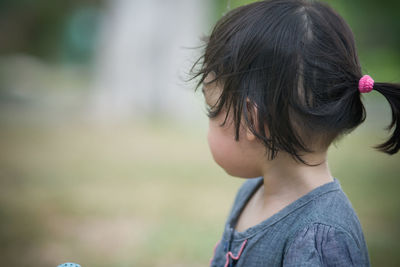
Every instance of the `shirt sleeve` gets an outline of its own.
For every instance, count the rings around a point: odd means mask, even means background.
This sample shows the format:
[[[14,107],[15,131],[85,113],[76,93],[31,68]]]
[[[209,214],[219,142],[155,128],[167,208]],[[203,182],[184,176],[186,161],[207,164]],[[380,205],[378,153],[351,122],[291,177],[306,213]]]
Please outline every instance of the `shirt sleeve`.
[[[299,231],[285,254],[283,261],[283,266],[287,267],[298,266],[304,267],[313,266],[344,266],[348,267],[353,266],[369,266],[363,259],[363,254],[353,237],[345,231],[332,226],[318,223],[314,223]]]

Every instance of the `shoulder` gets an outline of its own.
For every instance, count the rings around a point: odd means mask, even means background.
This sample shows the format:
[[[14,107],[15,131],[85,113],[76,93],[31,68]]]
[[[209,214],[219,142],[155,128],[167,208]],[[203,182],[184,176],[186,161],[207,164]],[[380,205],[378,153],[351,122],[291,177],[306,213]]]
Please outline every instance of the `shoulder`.
[[[350,232],[339,226],[335,226],[317,222],[309,224],[298,231],[294,236],[285,251],[283,266],[353,266],[369,266],[368,253],[365,244],[359,244]]]
[[[297,227],[292,228],[296,232],[301,231],[302,228],[308,226],[323,225],[332,227],[336,229],[340,229],[350,234],[360,246],[364,240],[362,228],[358,216],[346,194],[342,189],[338,183],[337,185],[330,190],[318,194],[313,197],[311,201],[299,209],[298,214]]]

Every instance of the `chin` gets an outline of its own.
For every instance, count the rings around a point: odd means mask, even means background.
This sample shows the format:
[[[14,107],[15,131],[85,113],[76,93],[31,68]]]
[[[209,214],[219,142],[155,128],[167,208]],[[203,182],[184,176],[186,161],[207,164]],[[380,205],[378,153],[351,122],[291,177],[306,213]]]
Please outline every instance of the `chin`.
[[[252,171],[246,170],[248,171],[239,170],[235,170],[224,168],[223,168],[227,174],[228,174],[231,176],[244,179],[248,179],[257,178],[263,175],[260,174],[260,173]]]
[[[225,172],[231,176],[241,178],[253,178],[263,176],[261,171],[254,161],[241,157],[232,155],[232,154],[228,158],[229,153],[223,153],[225,154],[217,153],[212,153],[214,161],[223,169],[225,170]]]

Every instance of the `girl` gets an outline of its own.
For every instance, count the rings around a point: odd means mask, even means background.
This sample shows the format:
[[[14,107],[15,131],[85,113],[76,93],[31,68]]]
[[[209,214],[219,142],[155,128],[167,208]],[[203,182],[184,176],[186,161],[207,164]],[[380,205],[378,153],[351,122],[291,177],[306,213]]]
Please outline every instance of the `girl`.
[[[209,123],[208,142],[215,161],[230,175],[246,178],[257,177],[246,181],[238,192],[220,242],[216,246],[211,267],[243,266],[369,266],[369,256],[359,220],[338,180],[332,176],[327,163],[327,149],[334,140],[351,131],[365,120],[365,112],[361,99],[361,93],[367,93],[374,89],[384,95],[392,107],[392,122],[390,126],[394,131],[387,141],[377,146],[380,151],[390,154],[396,153],[400,146],[400,84],[377,83],[368,75],[362,75],[352,32],[343,19],[327,5],[316,1],[298,0],[272,0],[257,2],[235,9],[224,16],[216,25],[207,41],[204,53],[192,68],[193,78],[200,77],[198,85],[204,84],[203,90],[208,107]]]

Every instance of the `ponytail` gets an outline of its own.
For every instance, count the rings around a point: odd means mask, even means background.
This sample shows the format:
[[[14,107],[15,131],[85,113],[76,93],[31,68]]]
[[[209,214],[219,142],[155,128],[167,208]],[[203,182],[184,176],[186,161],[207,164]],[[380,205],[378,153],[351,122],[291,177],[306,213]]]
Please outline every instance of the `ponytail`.
[[[374,83],[373,88],[380,93],[386,98],[390,105],[392,113],[392,120],[390,124],[385,128],[389,131],[393,128],[395,129],[389,139],[385,142],[374,147],[380,151],[392,155],[398,152],[400,148],[400,84],[384,83]]]

